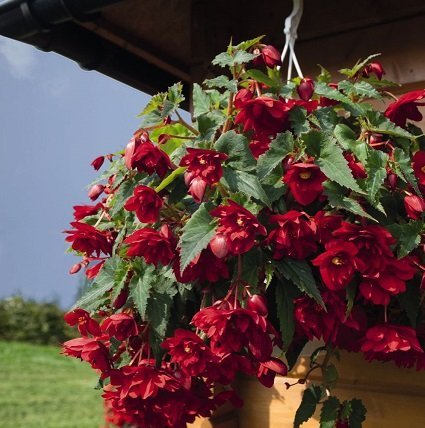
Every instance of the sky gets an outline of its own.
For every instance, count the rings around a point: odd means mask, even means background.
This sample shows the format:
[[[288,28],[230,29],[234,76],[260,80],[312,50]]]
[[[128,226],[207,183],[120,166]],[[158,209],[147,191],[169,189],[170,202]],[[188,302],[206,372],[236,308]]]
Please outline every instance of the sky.
[[[57,300],[65,309],[74,303],[80,279],[78,275],[68,275],[69,268],[80,259],[70,254],[64,254],[67,248],[62,231],[67,229],[72,218],[72,205],[90,203],[87,197],[87,185],[97,176],[90,163],[98,155],[114,152],[124,147],[139,124],[137,115],[148,101],[147,95],[94,71],[82,71],[75,62],[56,54],[41,52],[31,46],[0,37],[0,162],[0,298],[18,293],[39,300]]]

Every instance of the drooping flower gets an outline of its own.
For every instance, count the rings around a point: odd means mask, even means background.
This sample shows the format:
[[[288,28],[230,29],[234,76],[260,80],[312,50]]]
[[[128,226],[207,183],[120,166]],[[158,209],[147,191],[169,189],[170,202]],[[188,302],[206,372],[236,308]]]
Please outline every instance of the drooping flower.
[[[192,172],[185,172],[184,179],[186,186],[188,186],[188,192],[193,198],[195,202],[200,203],[202,202],[207,188],[208,184],[202,177],[197,176]]]
[[[415,121],[421,121],[423,117],[422,113],[419,111],[418,106],[424,106],[425,102],[418,102],[425,98],[425,89],[423,90],[417,90],[409,92],[400,96],[398,100],[388,106],[385,112],[385,116],[397,125],[401,127],[405,127],[408,119]]]
[[[303,78],[297,88],[297,92],[301,100],[306,101],[310,100],[314,92],[314,81],[310,78],[306,77],[308,78]]]
[[[270,142],[270,137],[264,134],[256,134],[250,142],[249,145],[250,150],[255,159],[257,159],[263,154],[269,150]]]
[[[345,153],[344,156],[348,163],[349,168],[350,168],[354,178],[356,178],[363,179],[367,177],[367,174],[365,169],[361,162],[357,161],[353,154],[351,153]]]
[[[145,172],[150,175],[157,173],[160,178],[163,178],[172,167],[171,162],[167,154],[152,143],[144,133],[133,137],[129,144],[126,146],[124,157],[127,168],[132,169],[136,169],[140,172]]]
[[[421,186],[425,186],[425,151],[417,151],[413,157],[413,164],[412,164],[415,175],[418,181]]]
[[[155,190],[148,186],[140,185],[135,187],[133,194],[125,203],[124,208],[129,211],[135,211],[138,219],[143,223],[155,223],[158,219],[160,210],[163,204],[163,202]]]
[[[104,192],[105,188],[105,186],[101,184],[94,184],[90,189],[88,193],[89,198],[93,201],[94,201]]]
[[[266,230],[264,226],[260,224],[257,218],[248,210],[231,200],[228,200],[228,205],[223,205],[216,208],[210,212],[211,215],[220,219],[217,233],[226,237],[227,241],[227,246],[230,252],[235,255],[241,254],[250,250],[253,246],[257,235],[266,235]]]
[[[66,230],[64,233],[70,234],[66,238],[66,242],[72,242],[71,247],[75,250],[83,253],[89,257],[95,254],[98,256],[102,253],[109,255],[112,253],[112,246],[113,240],[111,234],[105,231],[100,231],[88,224],[80,222],[71,222],[70,224],[76,230]]]
[[[269,388],[273,387],[276,374],[278,374],[282,376],[286,376],[288,370],[286,365],[280,360],[276,358],[272,357],[269,361],[260,362],[257,372],[257,377],[261,384]]]
[[[281,64],[281,57],[280,53],[273,45],[267,45],[255,50],[254,49],[254,53],[260,53],[260,55],[253,59],[253,64],[258,66],[263,64],[270,68]]]
[[[316,237],[316,228],[315,224],[306,213],[291,210],[284,214],[274,215],[270,217],[270,222],[279,226],[272,230],[267,238],[266,243],[273,247],[273,259],[280,259],[285,256],[301,260],[312,255],[317,250]]]
[[[119,313],[117,314],[113,314],[108,317],[104,321],[101,326],[102,331],[110,337],[114,337],[120,341],[123,341],[131,336],[134,336],[138,334],[138,330],[137,325],[133,317],[127,314],[123,313]]]
[[[333,231],[334,231],[340,227],[342,220],[342,216],[329,214],[322,210],[319,210],[314,216],[314,222],[316,226],[318,239],[320,243],[324,244],[330,240],[333,239],[332,235]]]
[[[92,161],[91,165],[96,171],[100,169],[104,162],[105,158],[103,155],[96,158]]]
[[[317,165],[310,163],[299,163],[295,164],[292,164],[284,176],[283,181],[288,185],[291,192],[297,202],[304,206],[309,204],[316,200],[321,195],[323,191],[322,183],[326,180],[326,176],[321,171]]]
[[[83,337],[70,340],[63,344],[63,354],[77,358],[79,358],[84,361],[89,362],[94,369],[98,369],[104,372],[110,370],[110,363],[108,350],[102,342],[93,338],[87,338]]]
[[[78,330],[82,336],[86,337],[90,334],[94,336],[101,336],[101,331],[99,325],[95,320],[91,318],[90,314],[86,311],[80,308],[78,308],[69,312],[64,315],[64,319],[67,324],[71,326],[77,325]]]
[[[159,262],[166,267],[174,257],[175,241],[170,229],[165,224],[160,231],[150,228],[143,228],[136,231],[124,240],[124,244],[129,244],[129,248],[127,252],[127,256],[132,257],[138,256],[143,257],[148,264],[153,264],[157,267]]]
[[[356,271],[363,268],[363,264],[357,256],[359,252],[358,248],[354,244],[340,240],[333,240],[326,243],[325,247],[326,251],[312,260],[313,265],[318,266],[320,270],[321,276],[324,283],[330,290],[339,290],[345,288],[353,278]]]
[[[77,205],[73,207],[75,220],[79,221],[88,216],[94,215],[98,213],[98,212],[102,207],[102,205],[103,204],[99,203],[95,205]]]
[[[289,112],[292,108],[292,105],[276,99],[266,96],[260,96],[262,97],[252,98],[246,101],[241,105],[240,110],[235,119],[234,123],[243,125],[244,132],[250,131],[252,130],[259,134],[274,135],[289,128]]]
[[[414,195],[409,195],[404,198],[404,205],[406,212],[407,216],[412,219],[416,220],[420,219],[425,210],[425,200],[422,198],[418,196]]]
[[[105,262],[106,261],[102,261],[91,267],[86,269],[85,274],[88,279],[92,279],[96,277],[99,273]]]
[[[381,64],[377,62],[376,62],[366,65],[362,72],[362,76],[368,78],[371,74],[375,74],[376,78],[380,81],[385,73],[385,72]]]

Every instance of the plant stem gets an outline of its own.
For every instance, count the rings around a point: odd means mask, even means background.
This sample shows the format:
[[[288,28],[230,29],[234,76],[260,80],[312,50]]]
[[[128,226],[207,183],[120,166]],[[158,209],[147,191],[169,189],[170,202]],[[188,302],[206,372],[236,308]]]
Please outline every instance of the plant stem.
[[[181,125],[185,127],[193,133],[193,134],[198,135],[199,135],[199,131],[197,130],[185,121],[178,112],[177,110],[176,113],[176,114],[179,120],[178,121]]]

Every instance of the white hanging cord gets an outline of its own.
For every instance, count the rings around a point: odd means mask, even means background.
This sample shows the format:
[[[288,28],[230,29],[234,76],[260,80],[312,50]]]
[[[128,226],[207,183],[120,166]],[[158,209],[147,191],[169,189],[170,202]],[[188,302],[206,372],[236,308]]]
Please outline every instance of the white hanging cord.
[[[282,52],[281,59],[283,65],[286,56],[288,53],[288,64],[287,81],[291,80],[292,76],[292,69],[294,65],[299,77],[303,78],[303,74],[296,56],[294,47],[297,36],[298,25],[299,26],[303,11],[303,0],[293,0],[293,8],[291,14],[287,17],[285,21],[284,32],[286,38],[284,47]]]

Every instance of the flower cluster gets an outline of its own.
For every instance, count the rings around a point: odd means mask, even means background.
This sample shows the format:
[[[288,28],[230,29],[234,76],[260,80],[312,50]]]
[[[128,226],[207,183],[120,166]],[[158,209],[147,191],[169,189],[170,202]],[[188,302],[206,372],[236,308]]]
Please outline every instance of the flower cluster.
[[[208,417],[223,403],[243,404],[231,386],[239,374],[256,377],[265,387],[272,387],[276,375],[285,375],[307,341],[322,340],[329,359],[336,349],[362,352],[367,360],[392,361],[399,366],[425,370],[425,261],[424,248],[425,140],[420,129],[410,122],[422,120],[420,109],[425,103],[425,90],[403,94],[383,112],[373,110],[366,97],[380,99],[388,93],[381,90],[384,70],[379,63],[366,60],[342,71],[346,77],[339,83],[332,82],[324,70],[316,81],[309,77],[285,82],[278,72],[279,52],[257,39],[232,47],[213,61],[216,66],[228,67],[232,75],[208,80],[193,92],[193,122],[182,117],[179,108],[184,99],[180,83],[153,98],[142,114],[142,126],[121,153],[97,157],[92,163],[93,169],[107,168],[87,196],[97,204],[74,206],[74,219],[66,239],[81,260],[70,268],[71,274],[83,269],[91,283],[87,292],[65,318],[82,336],[64,343],[63,353],[87,362],[99,373],[108,426],[152,427],[185,427],[199,416]],[[350,427],[350,413],[339,411],[334,425]],[[325,398],[329,384],[319,388]],[[313,362],[313,369],[327,367]]]

